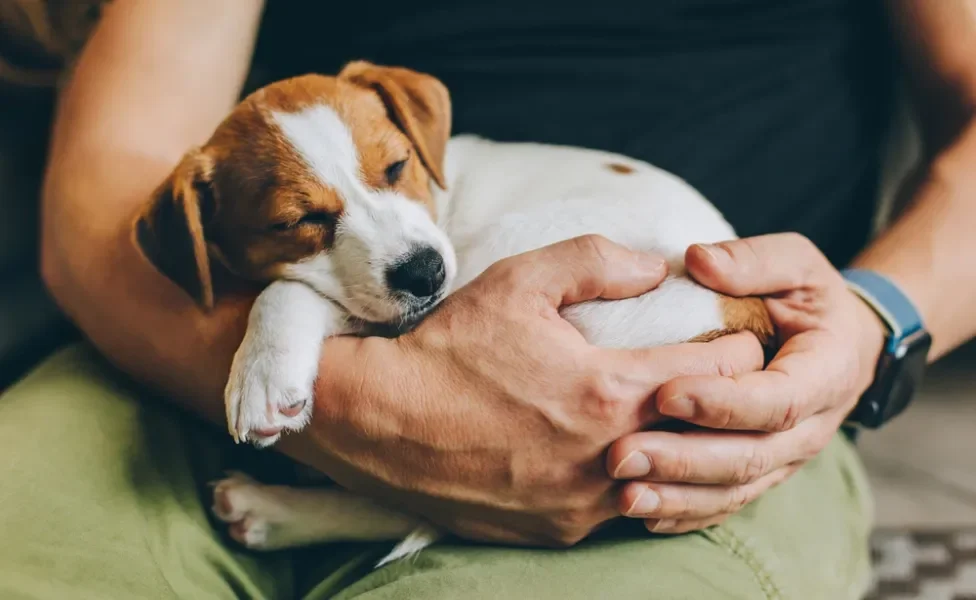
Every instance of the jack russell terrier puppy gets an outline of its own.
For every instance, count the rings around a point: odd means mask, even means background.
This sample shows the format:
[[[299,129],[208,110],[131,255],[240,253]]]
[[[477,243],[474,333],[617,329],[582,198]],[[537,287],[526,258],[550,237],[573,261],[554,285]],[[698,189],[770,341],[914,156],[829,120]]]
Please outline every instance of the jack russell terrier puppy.
[[[596,346],[631,348],[707,340],[733,332],[753,331],[765,345],[773,339],[773,326],[761,299],[725,297],[686,277],[683,257],[689,245],[733,240],[735,232],[714,207],[684,180],[644,162],[600,151],[526,143],[497,143],[474,137],[450,137],[451,109],[447,88],[433,77],[405,69],[353,62],[336,77],[309,75],[277,82],[253,93],[237,106],[204,146],[188,152],[134,223],[134,241],[153,265],[208,309],[215,304],[213,274],[218,267],[243,280],[267,285],[251,309],[247,333],[235,356],[225,394],[228,427],[235,440],[271,447],[285,431],[299,431],[309,422],[322,342],[327,336],[368,333],[377,324],[401,331],[418,322],[452,291],[466,284],[498,260],[577,236],[600,235],[632,249],[664,254],[671,274],[657,289],[632,299],[590,302],[564,308],[560,313]],[[438,531],[334,486],[302,489],[264,485],[235,473],[216,485],[214,512],[231,526],[231,536],[251,549],[270,549],[341,540],[403,540],[380,564],[417,552],[437,539]]]

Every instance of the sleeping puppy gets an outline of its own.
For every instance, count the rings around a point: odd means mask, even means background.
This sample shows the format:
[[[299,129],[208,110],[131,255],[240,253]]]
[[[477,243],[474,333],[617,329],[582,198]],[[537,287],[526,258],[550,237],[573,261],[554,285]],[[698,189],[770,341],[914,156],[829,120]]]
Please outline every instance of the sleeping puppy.
[[[134,225],[134,240],[154,266],[209,310],[215,302],[214,274],[219,268],[241,279],[266,286],[251,310],[247,333],[235,356],[225,393],[228,427],[235,440],[267,448],[285,432],[301,430],[311,418],[313,386],[326,336],[402,332],[416,324],[453,290],[468,283],[497,260],[577,236],[597,234],[636,250],[655,251],[667,257],[671,274],[657,289],[633,299],[582,303],[561,311],[592,345],[631,348],[707,340],[733,332],[753,331],[764,344],[772,341],[773,327],[761,299],[723,297],[686,277],[683,258],[689,245],[734,239],[734,230],[711,204],[679,177],[628,157],[584,149],[533,144],[504,144],[473,137],[450,137],[450,94],[436,78],[413,71],[354,61],[335,77],[309,75],[277,82],[250,95],[227,117],[204,146],[189,151],[155,194]],[[304,489],[265,486],[237,473],[216,485],[215,515],[231,525],[231,536],[250,548],[270,549],[341,540],[403,540],[380,564],[417,552],[437,539],[436,530],[334,486]]]

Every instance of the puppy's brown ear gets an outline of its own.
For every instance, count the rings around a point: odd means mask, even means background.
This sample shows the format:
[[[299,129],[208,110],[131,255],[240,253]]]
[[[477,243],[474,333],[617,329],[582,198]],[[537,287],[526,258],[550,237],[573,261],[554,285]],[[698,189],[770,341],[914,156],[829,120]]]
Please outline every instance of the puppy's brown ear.
[[[213,160],[198,148],[187,153],[167,179],[155,190],[151,199],[134,223],[134,241],[144,255],[161,273],[181,287],[204,309],[211,310],[214,304],[213,283],[204,230],[208,214],[212,214],[214,203],[212,183]]]
[[[386,106],[391,118],[412,142],[429,174],[442,189],[446,189],[444,173],[444,158],[451,128],[451,108],[450,97],[446,87],[435,77],[403,68],[384,67],[361,61],[356,61],[348,64],[339,74],[339,78],[376,91]]]

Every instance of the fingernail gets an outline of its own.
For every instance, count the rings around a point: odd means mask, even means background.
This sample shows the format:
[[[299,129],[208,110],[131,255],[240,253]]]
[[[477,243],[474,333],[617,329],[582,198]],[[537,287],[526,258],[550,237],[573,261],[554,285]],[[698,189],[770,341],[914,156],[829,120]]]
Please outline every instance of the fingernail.
[[[652,489],[645,488],[634,501],[627,511],[627,516],[633,516],[648,515],[657,509],[660,505],[660,498]]]
[[[629,479],[647,476],[650,472],[651,468],[651,463],[648,457],[639,451],[632,451],[617,467],[613,474],[614,479]]]
[[[676,525],[676,520],[670,519],[661,519],[649,530],[653,533],[664,531],[668,530],[672,528]]]
[[[688,419],[694,416],[695,412],[695,405],[693,401],[686,396],[675,396],[666,400],[659,408],[660,412],[664,415],[679,419]]]
[[[645,268],[652,274],[657,274],[666,268],[667,264],[663,256],[655,253],[641,253],[641,265]]]
[[[717,246],[709,244],[699,244],[698,247],[702,249],[707,254],[708,254],[714,264],[720,267],[728,265],[729,256],[727,251]]]

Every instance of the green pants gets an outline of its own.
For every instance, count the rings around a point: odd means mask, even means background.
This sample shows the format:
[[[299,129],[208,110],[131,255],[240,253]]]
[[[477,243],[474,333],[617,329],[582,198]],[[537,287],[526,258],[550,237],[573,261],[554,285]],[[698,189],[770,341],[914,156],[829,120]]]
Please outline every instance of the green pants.
[[[385,544],[334,545],[299,551],[252,553],[235,546],[210,519],[208,482],[251,455],[230,443],[227,435],[142,394],[82,345],[62,350],[0,399],[0,599],[113,600],[243,598],[480,599],[761,599],[834,600],[859,597],[867,581],[870,502],[865,477],[852,448],[841,438],[785,484],[773,490],[720,527],[684,536],[652,537],[639,527],[626,527],[568,550],[513,549],[443,542],[412,560],[372,572],[371,565],[389,546]]]

